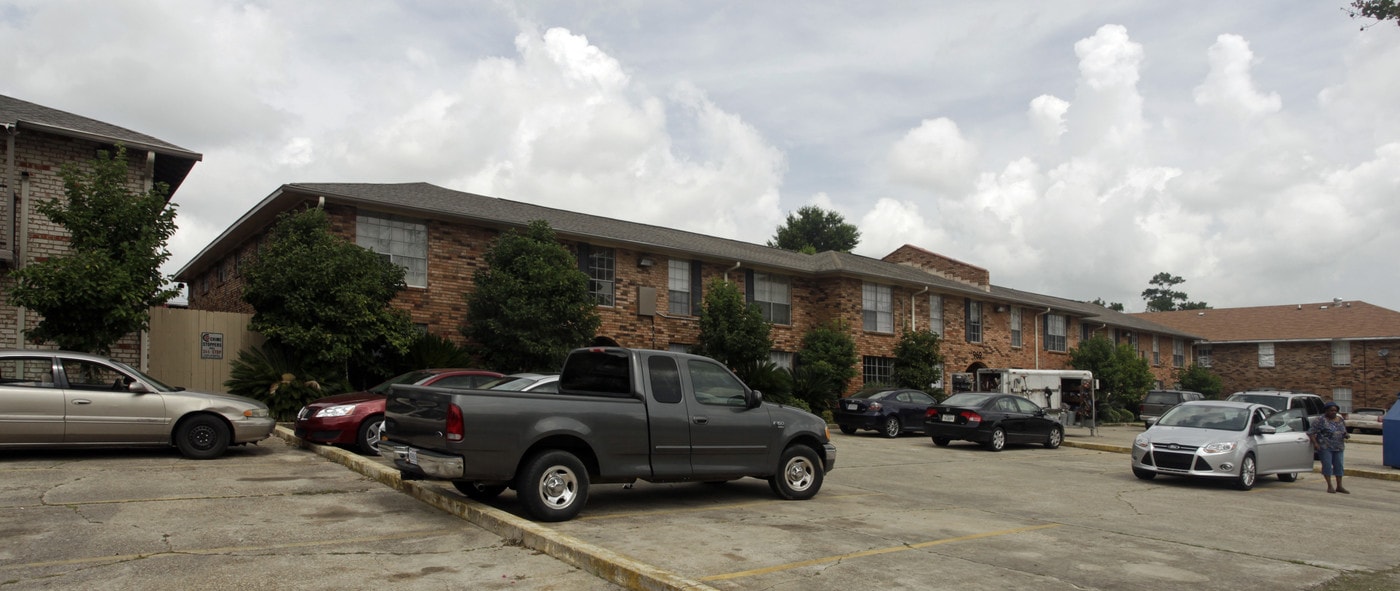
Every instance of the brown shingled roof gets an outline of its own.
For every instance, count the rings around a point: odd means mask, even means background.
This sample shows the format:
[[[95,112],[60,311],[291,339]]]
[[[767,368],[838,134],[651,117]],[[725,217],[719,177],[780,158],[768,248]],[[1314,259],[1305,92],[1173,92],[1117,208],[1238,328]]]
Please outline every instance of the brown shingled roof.
[[[1400,312],[1359,301],[1344,301],[1273,306],[1139,313],[1131,315],[1159,324],[1201,336],[1213,342],[1400,338]]]

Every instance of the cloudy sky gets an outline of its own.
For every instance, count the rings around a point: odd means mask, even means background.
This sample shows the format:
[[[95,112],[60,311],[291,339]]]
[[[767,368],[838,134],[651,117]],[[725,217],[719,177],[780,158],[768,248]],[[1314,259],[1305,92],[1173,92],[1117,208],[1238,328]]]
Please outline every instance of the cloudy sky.
[[[171,244],[173,273],[244,212],[282,184],[293,182],[429,182],[454,189],[761,243],[771,238],[788,213],[809,204],[840,212],[863,233],[857,253],[878,258],[907,242],[988,269],[997,285],[1082,300],[1104,299],[1141,312],[1149,279],[1164,270],[1187,280],[1176,288],[1217,308],[1359,299],[1400,311],[1400,29],[1393,22],[1366,28],[1342,12],[1349,0],[961,2],[707,1],[522,2],[457,0],[140,1],[0,0],[0,93],[127,127],[204,154],[177,195],[180,230]]]

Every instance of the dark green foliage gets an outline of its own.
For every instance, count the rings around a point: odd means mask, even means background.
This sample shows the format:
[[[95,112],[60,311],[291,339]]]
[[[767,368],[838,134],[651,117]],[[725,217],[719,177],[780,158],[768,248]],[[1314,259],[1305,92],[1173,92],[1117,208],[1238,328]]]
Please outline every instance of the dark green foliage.
[[[179,293],[158,270],[170,255],[165,245],[175,231],[175,206],[167,202],[168,185],[160,183],[144,194],[131,192],[125,147],[118,145],[115,156],[104,150],[86,167],[66,164],[61,171],[66,201],[51,199],[38,203],[35,208],[71,235],[69,255],[37,261],[14,272],[15,281],[11,303],[31,309],[44,318],[24,335],[34,343],[51,342],[64,349],[108,354],[113,344],[127,334],[148,328],[150,307],[162,305]]]
[[[1091,371],[1100,384],[1097,393],[1100,420],[1104,420],[1115,410],[1128,410],[1130,415],[1137,408],[1145,394],[1155,383],[1147,361],[1139,356],[1129,344],[1115,345],[1105,337],[1097,336],[1070,350],[1071,366],[1076,369]]]
[[[779,366],[771,360],[764,359],[746,363],[739,367],[733,368],[736,375],[750,388],[762,392],[765,401],[798,406],[804,410],[808,408],[805,402],[795,399],[792,395],[794,377],[791,372]]]
[[[567,354],[571,349],[587,345],[601,324],[595,302],[589,293],[587,276],[579,270],[576,258],[556,240],[554,232],[546,222],[537,220],[522,231],[508,230],[499,237],[485,255],[487,266],[474,274],[474,291],[466,296],[469,308],[461,333],[470,340],[469,350],[489,369],[505,373],[529,371],[559,371]]]
[[[763,318],[758,305],[747,304],[737,285],[716,277],[705,290],[702,313],[699,319],[699,337],[693,353],[710,357],[735,370],[768,360],[772,345],[770,338],[770,326]]]
[[[1106,302],[1100,298],[1097,298],[1090,303],[1104,307],[1114,311],[1123,312],[1125,309],[1124,304],[1115,302],[1111,303]]]
[[[905,331],[901,335],[895,349],[892,378],[896,385],[903,388],[917,389],[932,394],[942,393],[935,385],[941,382],[941,367],[943,360],[940,351],[940,340],[939,335],[928,330]]]
[[[1178,370],[1177,377],[1180,389],[1185,390],[1199,392],[1209,399],[1218,398],[1223,386],[1221,378],[1208,368],[1192,363],[1188,367]]]
[[[310,359],[329,367],[377,363],[385,351],[404,352],[416,333],[405,312],[390,307],[391,299],[405,287],[403,269],[382,256],[331,233],[327,214],[317,207],[296,213],[282,213],[254,261],[245,267],[244,299],[256,311],[248,327],[264,335],[269,341],[288,349],[296,357]]]
[[[280,421],[294,420],[296,414],[306,403],[328,395],[345,391],[348,387],[336,377],[337,371],[313,358],[299,355],[272,342],[259,347],[242,350],[231,364],[230,378],[223,383],[228,392],[253,398],[268,403],[271,415]]]
[[[1160,272],[1149,281],[1150,287],[1142,292],[1142,297],[1147,303],[1146,312],[1155,312],[1181,310],[1207,309],[1210,307],[1204,302],[1190,302],[1186,293],[1177,291],[1171,288],[1186,281],[1178,276],[1174,276],[1166,272]]]
[[[810,329],[803,337],[801,348],[797,355],[798,381],[799,388],[794,388],[795,395],[807,401],[813,410],[829,409],[846,389],[849,381],[858,375],[857,365],[858,359],[855,342],[849,331],[849,327],[843,321],[834,320]]]
[[[827,211],[815,206],[806,206],[787,216],[786,223],[778,229],[776,235],[768,242],[768,246],[792,251],[814,253],[827,251],[850,252],[859,244],[860,233],[855,225],[846,223],[842,215],[834,211]]]
[[[1353,18],[1367,18],[1376,20],[1372,25],[1388,20],[1396,21],[1397,25],[1400,25],[1400,4],[1395,0],[1356,0],[1351,3],[1351,9],[1344,9]],[[1363,30],[1371,25],[1362,26]]]

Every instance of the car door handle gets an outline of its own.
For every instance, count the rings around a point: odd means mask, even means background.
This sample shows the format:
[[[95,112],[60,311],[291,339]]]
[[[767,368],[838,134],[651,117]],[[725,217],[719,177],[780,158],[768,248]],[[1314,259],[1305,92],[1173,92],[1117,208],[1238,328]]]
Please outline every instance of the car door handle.
[[[84,405],[91,404],[91,400],[85,399],[74,399],[71,404],[80,405]]]
[[[708,417],[693,417],[693,422],[696,424],[708,424]]]

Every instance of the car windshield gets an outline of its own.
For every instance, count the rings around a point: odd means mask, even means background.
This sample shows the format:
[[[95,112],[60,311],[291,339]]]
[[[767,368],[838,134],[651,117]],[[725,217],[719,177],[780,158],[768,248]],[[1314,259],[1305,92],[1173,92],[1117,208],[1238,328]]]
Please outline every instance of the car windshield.
[[[1179,405],[1172,408],[1157,421],[1157,425],[1167,427],[1184,427],[1231,431],[1243,431],[1248,424],[1249,412],[1247,408],[1241,408],[1201,405]]]
[[[126,372],[139,377],[143,380],[154,386],[157,391],[166,392],[171,392],[183,390],[183,388],[178,388],[167,385],[144,373],[130,366],[118,361],[113,360],[109,360],[113,365]]]
[[[1286,410],[1287,402],[1286,398],[1282,396],[1274,394],[1245,394],[1242,393],[1229,396],[1229,400],[1261,404],[1267,405],[1277,410]]]
[[[997,394],[979,393],[961,393],[952,396],[943,401],[942,406],[967,407],[979,407],[991,397]]]
[[[368,390],[374,393],[387,395],[393,385],[400,384],[415,384],[433,375],[432,372],[418,370],[405,373],[390,379]]]
[[[1177,398],[1176,393],[1166,392],[1149,392],[1144,402],[1149,404],[1158,403],[1168,403],[1175,402]]]

